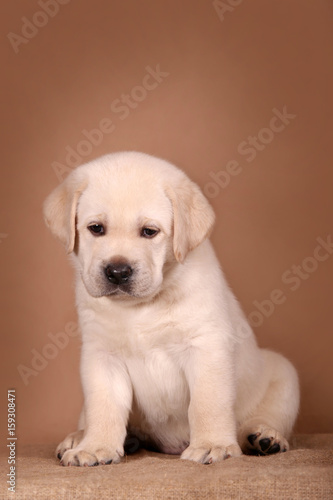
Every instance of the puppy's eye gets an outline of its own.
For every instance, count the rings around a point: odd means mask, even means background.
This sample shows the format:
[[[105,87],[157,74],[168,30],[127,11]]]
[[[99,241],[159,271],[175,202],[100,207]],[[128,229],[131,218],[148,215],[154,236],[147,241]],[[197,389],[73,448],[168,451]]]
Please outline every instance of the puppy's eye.
[[[158,234],[159,233],[159,229],[150,228],[146,227],[143,227],[141,231],[141,236],[145,238],[152,238]]]
[[[105,232],[104,226],[101,224],[93,224],[89,226],[88,227],[89,230],[93,235],[98,236],[103,235]]]

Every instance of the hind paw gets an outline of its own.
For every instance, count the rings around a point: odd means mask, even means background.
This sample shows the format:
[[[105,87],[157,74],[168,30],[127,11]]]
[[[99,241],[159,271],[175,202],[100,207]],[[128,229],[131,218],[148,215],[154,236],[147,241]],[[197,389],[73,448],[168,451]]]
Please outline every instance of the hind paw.
[[[243,440],[242,449],[243,453],[250,455],[256,455],[261,456],[284,452],[289,450],[289,444],[285,437],[273,428],[264,425],[260,425],[255,428],[247,430],[245,434],[246,438]]]

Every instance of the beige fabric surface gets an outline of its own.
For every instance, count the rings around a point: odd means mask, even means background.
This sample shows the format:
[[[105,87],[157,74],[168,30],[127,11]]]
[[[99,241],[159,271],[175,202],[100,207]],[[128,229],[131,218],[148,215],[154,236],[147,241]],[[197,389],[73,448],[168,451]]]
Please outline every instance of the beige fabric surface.
[[[55,445],[44,445],[17,446],[17,474],[16,493],[7,492],[6,477],[8,468],[6,451],[2,450],[1,464],[2,478],[0,489],[0,498],[38,500],[87,499],[112,499],[123,500],[134,499],[157,500],[204,499],[297,499],[302,500],[333,499],[333,435],[299,435],[292,439],[292,450],[286,453],[265,457],[242,456],[211,465],[201,465],[181,460],[176,456],[165,455],[142,450],[133,455],[125,457],[124,461],[117,465],[108,465],[88,468],[68,467],[61,467],[54,456]]]

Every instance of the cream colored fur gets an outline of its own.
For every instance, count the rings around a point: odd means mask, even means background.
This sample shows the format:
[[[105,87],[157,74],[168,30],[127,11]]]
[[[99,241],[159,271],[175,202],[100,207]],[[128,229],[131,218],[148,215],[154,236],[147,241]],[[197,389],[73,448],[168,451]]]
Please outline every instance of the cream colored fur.
[[[299,397],[297,374],[291,363],[279,354],[259,348],[239,305],[226,282],[208,238],[214,222],[214,212],[198,187],[181,171],[167,162],[141,153],[126,152],[107,155],[78,168],[46,199],[44,210],[46,221],[52,231],[64,244],[77,270],[76,289],[77,305],[82,335],[81,377],[85,400],[78,431],[67,437],[56,450],[64,465],[92,465],[119,461],[123,455],[126,434],[167,453],[181,453],[181,458],[207,463],[239,455],[243,452],[260,453],[260,439],[269,439],[272,451],[289,449],[288,439],[298,411]],[[106,276],[105,269],[108,264],[119,260],[127,262],[133,271],[128,284],[113,285]],[[87,227],[93,224],[103,225],[105,234],[95,236]],[[149,239],[143,235],[143,227],[160,231]]]

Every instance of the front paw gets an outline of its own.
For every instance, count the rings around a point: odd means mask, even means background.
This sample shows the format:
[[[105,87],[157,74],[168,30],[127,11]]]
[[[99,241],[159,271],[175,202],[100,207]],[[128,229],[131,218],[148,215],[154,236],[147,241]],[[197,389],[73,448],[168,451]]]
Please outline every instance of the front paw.
[[[60,463],[64,466],[90,466],[103,465],[112,463],[115,464],[120,462],[124,454],[123,446],[118,448],[120,449],[115,449],[103,447],[84,447],[80,445],[75,448],[66,451],[63,455]]]
[[[58,446],[56,450],[56,456],[61,460],[65,452],[70,449],[76,448],[78,445],[82,440],[84,432],[83,430],[79,430],[68,435]]]
[[[181,456],[181,459],[189,460],[204,464],[210,464],[214,462],[220,461],[230,457],[236,457],[242,454],[241,450],[238,444],[234,443],[226,446],[222,445],[219,446],[209,445],[196,446],[192,445],[185,449]]]

